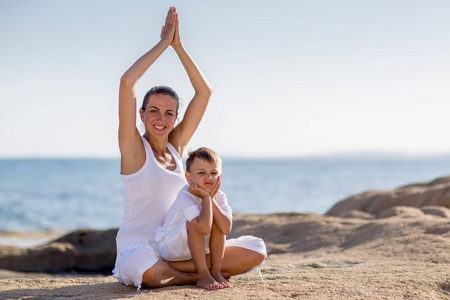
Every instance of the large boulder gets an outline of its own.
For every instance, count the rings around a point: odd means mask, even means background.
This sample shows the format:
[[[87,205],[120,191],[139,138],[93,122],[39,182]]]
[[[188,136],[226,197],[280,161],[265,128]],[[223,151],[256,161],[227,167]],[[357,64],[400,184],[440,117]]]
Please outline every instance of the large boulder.
[[[112,229],[108,230],[78,230],[44,245],[26,249],[12,246],[0,246],[0,269],[5,269],[26,272],[45,272],[54,273],[71,271],[88,272],[111,272],[116,258],[116,249],[115,238],[117,234],[117,229]]]
[[[392,207],[399,206],[404,206],[420,208],[427,206],[438,206],[450,208],[450,177],[443,177],[430,182],[407,185],[391,191],[373,191],[363,192],[350,197],[343,200],[334,205],[325,215],[342,217],[346,215],[348,211],[356,210],[371,214],[378,217],[386,210]]]

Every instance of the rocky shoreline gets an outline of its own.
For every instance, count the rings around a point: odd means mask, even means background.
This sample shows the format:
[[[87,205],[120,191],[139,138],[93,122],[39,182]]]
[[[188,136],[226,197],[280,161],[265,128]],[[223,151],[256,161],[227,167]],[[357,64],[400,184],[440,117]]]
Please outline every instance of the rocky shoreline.
[[[324,215],[292,213],[278,214],[234,215],[234,227],[230,237],[250,234],[263,238],[267,244],[269,259],[262,273],[266,282],[262,283],[258,276],[245,275],[232,278],[236,288],[211,293],[189,286],[154,289],[153,298],[175,299],[185,295],[215,299],[224,297],[241,298],[255,297],[265,299],[296,297],[319,299],[333,298],[337,299],[418,298],[448,299],[450,295],[450,197],[450,176],[429,182],[410,185],[391,191],[372,191],[358,194],[340,201]],[[101,299],[139,297],[131,287],[126,287],[116,282],[111,276],[107,276],[114,266],[116,228],[107,231],[79,230],[40,246],[29,248],[0,246],[0,281],[0,298],[17,299],[28,294],[37,298],[48,294],[56,297],[83,298],[84,293],[89,293],[91,283],[98,286],[94,297]],[[62,273],[73,275],[47,275]],[[38,285],[30,291],[29,287]]]

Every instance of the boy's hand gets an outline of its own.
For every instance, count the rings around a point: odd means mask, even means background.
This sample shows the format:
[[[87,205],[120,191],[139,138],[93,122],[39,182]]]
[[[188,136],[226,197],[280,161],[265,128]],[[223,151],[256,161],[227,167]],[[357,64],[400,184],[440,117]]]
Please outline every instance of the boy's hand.
[[[213,198],[219,190],[221,185],[221,178],[223,177],[219,176],[217,179],[216,185],[214,187],[209,194],[211,198]]]
[[[205,190],[199,187],[196,183],[191,183],[188,189],[188,193],[189,192],[194,195],[198,197],[203,199],[210,196],[210,194]]]

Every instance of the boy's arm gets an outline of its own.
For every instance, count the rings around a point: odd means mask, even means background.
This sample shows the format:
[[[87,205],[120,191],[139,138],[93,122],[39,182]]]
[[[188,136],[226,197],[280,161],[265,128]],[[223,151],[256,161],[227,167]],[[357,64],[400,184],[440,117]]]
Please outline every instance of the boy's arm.
[[[232,228],[232,219],[229,215],[224,212],[220,206],[213,197],[212,199],[212,205],[213,221],[216,226],[222,234],[226,235],[230,233]]]
[[[194,226],[198,231],[205,235],[210,233],[211,231],[213,219],[212,200],[210,196],[207,192],[200,188],[195,184],[191,184],[188,190],[190,193],[198,197],[202,198],[202,205],[200,213],[198,217],[193,218],[189,223]]]
[[[222,234],[226,235],[230,233],[232,228],[231,207],[228,215],[225,211],[223,211],[219,204],[214,199],[219,191],[221,184],[221,175],[217,180],[216,184],[210,194],[212,200],[213,212],[213,221],[214,223]],[[226,197],[224,195],[225,199],[221,199],[224,205],[227,205]]]

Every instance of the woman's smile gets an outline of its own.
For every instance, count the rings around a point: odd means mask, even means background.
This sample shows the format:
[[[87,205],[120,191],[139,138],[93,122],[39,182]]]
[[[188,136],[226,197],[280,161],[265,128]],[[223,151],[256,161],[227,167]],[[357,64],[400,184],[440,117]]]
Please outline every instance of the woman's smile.
[[[158,130],[163,130],[167,127],[166,126],[162,126],[154,125],[153,127],[157,129]]]

